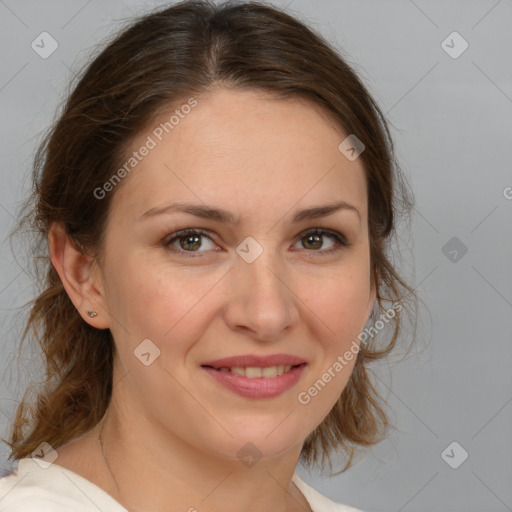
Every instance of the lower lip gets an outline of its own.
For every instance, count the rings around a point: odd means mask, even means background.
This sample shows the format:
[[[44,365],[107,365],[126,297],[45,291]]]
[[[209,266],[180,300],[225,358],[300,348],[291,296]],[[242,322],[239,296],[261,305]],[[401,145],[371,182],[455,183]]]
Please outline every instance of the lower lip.
[[[250,398],[258,399],[275,397],[292,388],[299,380],[306,366],[306,364],[293,368],[289,371],[282,374],[282,375],[271,378],[259,377],[261,378],[249,378],[230,372],[225,372],[206,367],[201,367],[207,372],[216,380],[227,388],[239,395]]]

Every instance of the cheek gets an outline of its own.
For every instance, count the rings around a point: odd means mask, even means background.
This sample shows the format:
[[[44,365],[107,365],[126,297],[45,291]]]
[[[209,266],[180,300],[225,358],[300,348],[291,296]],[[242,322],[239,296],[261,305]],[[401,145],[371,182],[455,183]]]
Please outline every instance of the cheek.
[[[163,332],[166,325],[169,330],[175,312],[177,315],[180,304],[177,289],[165,281],[159,273],[143,265],[124,266],[119,265],[111,274],[108,298],[108,306],[117,320],[124,323],[128,331],[134,335],[141,336]],[[150,332],[144,332],[150,327]]]
[[[174,339],[194,339],[194,332],[199,329],[207,317],[205,307],[209,295],[219,280],[219,275],[205,273],[195,276],[189,270],[181,268],[176,269],[134,258],[133,262],[125,261],[113,267],[109,279],[108,307],[114,319],[113,328],[119,336],[114,339],[125,339],[129,332],[130,346],[138,343],[147,338],[152,339],[160,347],[166,346],[166,350],[183,350],[181,344],[169,343]]]
[[[325,330],[326,335],[321,338],[328,341],[327,346],[332,347],[332,350],[338,350],[351,341],[352,337],[356,337],[364,326],[367,320],[366,316],[370,294],[369,278],[366,269],[362,268],[349,273],[342,270],[335,272],[315,282],[305,280],[300,287],[300,298],[305,297],[305,302],[312,315],[316,317],[316,324]]]

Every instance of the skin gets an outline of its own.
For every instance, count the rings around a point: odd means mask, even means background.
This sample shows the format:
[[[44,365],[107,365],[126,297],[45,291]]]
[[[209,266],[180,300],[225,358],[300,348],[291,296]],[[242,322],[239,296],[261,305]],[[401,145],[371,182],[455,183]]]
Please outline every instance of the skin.
[[[109,214],[101,264],[76,250],[58,223],[52,226],[49,238],[51,258],[69,295],[84,320],[94,327],[111,330],[117,351],[112,402],[101,424],[85,435],[59,448],[56,463],[73,470],[104,489],[129,510],[141,510],[259,511],[310,510],[305,499],[291,481],[305,438],[319,425],[340,396],[355,363],[355,358],[308,404],[303,406],[296,396],[310,387],[350,346],[365,325],[376,296],[371,287],[365,174],[361,159],[350,162],[337,148],[345,136],[320,107],[300,100],[277,100],[264,92],[215,89],[198,98],[198,105],[160,142],[116,188]],[[199,366],[205,361],[236,355],[278,353],[297,355],[309,362],[297,385],[273,399],[254,399],[238,396],[217,383]],[[147,210],[179,201],[224,208],[240,219],[235,225],[175,212],[139,219]],[[297,210],[342,200],[354,206],[359,211],[341,210],[324,217],[293,224],[290,219]],[[195,253],[185,238],[175,239],[170,249],[162,241],[186,227],[206,230]],[[263,253],[252,263],[245,262],[235,249],[249,235],[263,247]],[[133,353],[143,339],[149,339],[160,349],[160,356],[146,367]],[[249,441],[262,453],[256,464],[247,468],[236,454]],[[303,233],[314,228],[330,229],[342,233],[351,245],[344,247],[328,234],[312,240]],[[133,142],[133,149],[140,147],[157,124],[169,118],[167,112]],[[109,470],[98,440],[100,427]],[[91,319],[85,311],[93,310],[99,314]],[[324,251],[340,246],[331,255]]]

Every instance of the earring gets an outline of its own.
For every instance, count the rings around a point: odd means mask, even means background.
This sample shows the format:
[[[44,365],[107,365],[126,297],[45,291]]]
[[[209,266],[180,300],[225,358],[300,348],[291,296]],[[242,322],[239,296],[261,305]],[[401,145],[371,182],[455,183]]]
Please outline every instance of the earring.
[[[96,317],[97,316],[97,312],[93,311],[87,311],[87,315],[92,318]]]

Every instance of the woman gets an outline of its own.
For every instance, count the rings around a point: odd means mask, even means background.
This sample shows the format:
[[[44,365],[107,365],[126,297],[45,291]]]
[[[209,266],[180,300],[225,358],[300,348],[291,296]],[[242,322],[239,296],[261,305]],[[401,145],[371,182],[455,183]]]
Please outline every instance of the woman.
[[[106,47],[83,73],[36,158],[33,205],[25,220],[34,222],[47,245],[47,276],[42,292],[33,303],[27,327],[38,336],[46,360],[47,378],[32,408],[28,397],[20,404],[9,442],[12,459],[19,460],[17,471],[0,481],[0,510],[205,511],[355,511],[325,498],[302,481],[294,471],[299,460],[307,464],[329,461],[330,452],[345,453],[347,470],[357,446],[369,446],[383,438],[388,420],[367,372],[368,362],[388,354],[395,344],[407,295],[415,296],[386,257],[399,205],[408,206],[384,117],[354,72],[321,38],[292,17],[267,5],[252,3],[234,5],[194,1],[180,3],[137,20]],[[376,332],[392,326],[391,341],[378,347]],[[369,331],[367,318],[378,308],[381,318]]]

